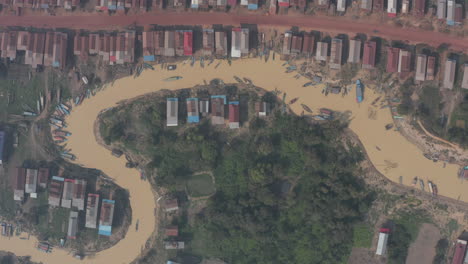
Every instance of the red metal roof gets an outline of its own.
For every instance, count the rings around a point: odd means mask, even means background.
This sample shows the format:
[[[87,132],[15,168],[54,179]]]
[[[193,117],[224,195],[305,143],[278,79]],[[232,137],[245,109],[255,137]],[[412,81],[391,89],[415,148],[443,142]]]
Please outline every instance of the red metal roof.
[[[40,184],[43,183],[47,183],[49,175],[49,169],[47,168],[39,168],[38,173],[38,181]]]
[[[387,72],[397,72],[398,68],[398,64],[400,48],[396,48],[388,47],[387,50],[387,63],[386,68]]]
[[[22,168],[17,168],[17,172],[14,178],[13,185],[14,190],[23,190],[25,189],[25,185],[26,169]]]
[[[171,227],[167,227],[165,231],[165,235],[168,236],[178,236],[178,227],[176,226],[169,226]]]
[[[229,122],[239,122],[239,105],[237,104],[229,104]]]
[[[193,54],[192,46],[193,44],[193,36],[192,31],[187,31],[185,32],[184,33],[184,55],[188,56]]]
[[[455,252],[452,262],[452,264],[463,264],[464,256],[466,251],[467,245],[465,240],[465,243],[458,241],[456,245]]]
[[[363,56],[363,65],[367,65],[371,67],[375,67],[375,63],[376,47],[376,42],[372,41],[367,41],[366,43],[365,41]]]
[[[413,13],[418,16],[423,16],[425,12],[425,0],[414,0]]]

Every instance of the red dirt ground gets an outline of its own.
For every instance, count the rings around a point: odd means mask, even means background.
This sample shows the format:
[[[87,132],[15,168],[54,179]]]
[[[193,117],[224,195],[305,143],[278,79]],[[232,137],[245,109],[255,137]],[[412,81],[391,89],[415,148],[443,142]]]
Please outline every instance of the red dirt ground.
[[[152,24],[167,25],[211,25],[215,24],[234,25],[238,25],[242,23],[255,24],[261,27],[268,26],[286,27],[297,26],[303,29],[311,29],[324,32],[353,34],[362,33],[371,36],[378,36],[392,40],[401,40],[413,43],[425,43],[433,46],[437,46],[443,43],[449,43],[452,49],[468,52],[468,37],[460,38],[442,33],[421,30],[408,28],[401,28],[390,25],[358,22],[346,18],[338,17],[312,16],[287,16],[243,15],[220,13],[192,13],[186,12],[182,13],[168,12],[163,13],[144,13],[136,15],[122,15],[92,14],[78,15],[74,14],[63,16],[42,16],[36,15],[17,17],[19,16],[0,16],[0,25],[5,26],[29,26],[49,28],[98,29],[112,29],[121,28],[130,25],[137,25],[144,26]]]

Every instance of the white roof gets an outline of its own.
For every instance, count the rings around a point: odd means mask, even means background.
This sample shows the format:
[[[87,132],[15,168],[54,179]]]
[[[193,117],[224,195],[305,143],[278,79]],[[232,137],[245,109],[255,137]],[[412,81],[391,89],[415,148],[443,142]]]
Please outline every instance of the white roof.
[[[379,233],[379,238],[376,253],[376,255],[384,255],[386,252],[387,245],[388,235],[387,233]]]

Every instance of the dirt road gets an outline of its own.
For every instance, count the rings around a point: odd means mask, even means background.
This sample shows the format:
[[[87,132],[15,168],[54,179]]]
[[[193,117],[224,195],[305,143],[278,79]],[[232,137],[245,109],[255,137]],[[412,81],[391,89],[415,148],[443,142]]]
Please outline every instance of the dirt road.
[[[318,30],[323,32],[352,34],[361,33],[371,36],[377,36],[392,40],[398,40],[407,41],[411,43],[425,43],[433,46],[437,46],[443,43],[449,43],[453,49],[468,52],[468,44],[467,37],[459,38],[442,33],[426,31],[412,28],[401,28],[379,23],[371,23],[359,22],[342,17],[310,16],[276,16],[254,15],[243,15],[220,13],[176,13],[166,12],[164,13],[147,13],[135,15],[117,15],[109,16],[106,14],[93,14],[58,16],[35,16],[35,15],[19,17],[15,16],[0,16],[0,25],[7,26],[30,26],[48,28],[59,28],[90,29],[94,30],[101,29],[112,29],[121,28],[132,24],[144,26],[153,24],[166,25],[211,25],[215,24],[234,25],[238,25],[243,23],[250,24],[256,24],[261,27],[264,26],[287,27],[296,26],[302,29]]]

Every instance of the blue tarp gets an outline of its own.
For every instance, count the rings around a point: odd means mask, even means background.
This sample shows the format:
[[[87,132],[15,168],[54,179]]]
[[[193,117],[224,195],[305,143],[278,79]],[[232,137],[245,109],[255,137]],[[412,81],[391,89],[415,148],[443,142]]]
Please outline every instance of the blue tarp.
[[[155,61],[155,56],[153,55],[148,55],[144,56],[144,61]]]
[[[110,226],[106,226],[100,225],[99,228],[98,234],[100,235],[111,236],[111,231],[112,227]]]
[[[109,5],[108,8],[110,10],[116,10],[117,6],[116,8],[116,5]]]
[[[454,26],[455,25],[455,21],[451,20],[447,20],[447,25]]]
[[[178,98],[167,98],[167,101],[178,101]]]
[[[197,4],[191,4],[191,8],[196,9],[198,9],[199,5]]]
[[[257,10],[258,9],[258,5],[256,4],[248,4],[248,10]]]
[[[59,62],[56,61],[52,63],[52,66],[55,67],[59,67],[60,66]]]
[[[52,176],[52,177],[53,180],[62,181],[63,183],[64,179],[63,177],[56,176]]]
[[[188,116],[188,123],[199,123],[199,116]]]
[[[232,105],[239,105],[239,101],[230,101],[229,104]]]

